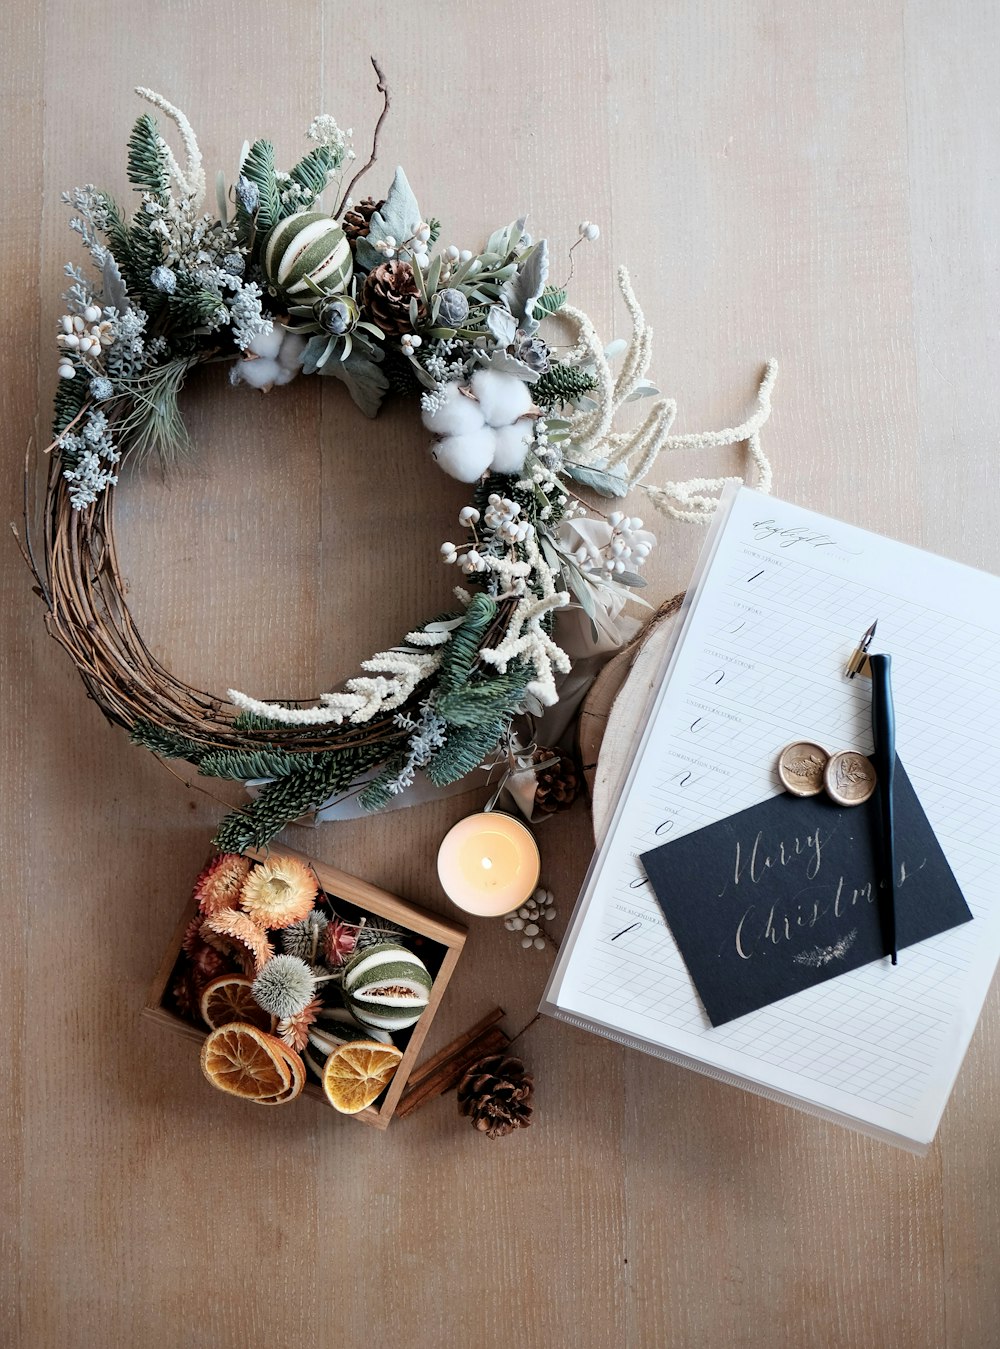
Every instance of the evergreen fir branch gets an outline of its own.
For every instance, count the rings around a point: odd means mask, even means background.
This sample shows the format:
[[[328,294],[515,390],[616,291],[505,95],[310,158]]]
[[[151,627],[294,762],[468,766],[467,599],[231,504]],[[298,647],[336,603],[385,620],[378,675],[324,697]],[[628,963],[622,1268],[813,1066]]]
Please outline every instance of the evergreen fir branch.
[[[563,363],[556,363],[531,388],[536,403],[547,410],[558,404],[572,403],[597,387],[597,381],[593,375],[577,366]]]
[[[312,761],[304,770],[278,779],[262,789],[258,797],[246,807],[232,812],[224,818],[215,836],[214,843],[223,851],[243,852],[247,847],[263,847],[282,829],[308,811],[322,805],[332,796],[347,789],[361,775],[385,756],[385,746],[380,743],[331,751],[309,757]]]
[[[57,384],[54,402],[53,437],[58,438],[80,413],[88,398],[88,385],[86,379],[79,374],[72,380],[60,379]],[[69,456],[63,452],[64,458],[68,460]]]
[[[327,145],[318,145],[308,152],[290,171],[289,177],[311,195],[311,202],[292,206],[282,207],[282,215],[286,215],[307,205],[311,205],[327,186],[331,176],[340,165],[343,156]]]
[[[137,120],[129,137],[127,171],[129,180],[136,191],[151,193],[163,202],[169,197],[169,174],[166,156],[160,142],[159,130],[155,119],[149,113],[143,113]]]
[[[433,784],[440,787],[445,786],[462,778],[479,766],[490,751],[494,749],[506,732],[509,718],[504,717],[473,727],[454,727],[450,729],[444,746],[436,752],[426,767],[426,774]]]
[[[358,798],[359,805],[366,811],[374,813],[385,808],[395,797],[389,785],[397,779],[406,762],[406,756],[401,754],[395,756],[387,762],[377,776],[363,789]]]
[[[464,687],[468,680],[484,636],[497,611],[496,601],[484,594],[479,592],[472,599],[465,613],[461,626],[453,632],[450,639],[443,649],[438,681],[439,695],[446,695]]]
[[[465,686],[437,698],[434,709],[451,725],[469,728],[512,714],[523,697],[529,674],[517,664],[506,672]]]
[[[547,285],[540,296],[535,299],[532,309],[533,316],[539,319],[556,313],[565,304],[567,297],[567,292],[565,288],[552,285]]]
[[[238,780],[286,777],[305,769],[307,765],[304,761],[313,758],[311,755],[293,754],[271,747],[262,747],[258,749],[211,751],[203,756],[198,766],[201,775]]]
[[[263,237],[281,217],[282,207],[275,171],[274,147],[268,140],[260,139],[252,145],[244,161],[241,172],[257,188],[259,195],[259,204],[256,214],[256,231],[258,237]],[[243,224],[250,224],[241,206],[238,213]]]
[[[251,731],[262,731],[278,729],[285,729],[284,723],[260,715],[250,711],[240,711],[234,722],[234,728],[238,730]]]
[[[130,741],[144,747],[163,758],[181,758],[198,765],[205,752],[203,748],[187,738],[174,732],[157,726],[143,718],[138,718],[133,724],[130,731]]]
[[[166,299],[172,321],[180,328],[187,329],[218,326],[220,311],[225,308],[218,294],[203,287],[188,273],[177,272],[175,289]]]

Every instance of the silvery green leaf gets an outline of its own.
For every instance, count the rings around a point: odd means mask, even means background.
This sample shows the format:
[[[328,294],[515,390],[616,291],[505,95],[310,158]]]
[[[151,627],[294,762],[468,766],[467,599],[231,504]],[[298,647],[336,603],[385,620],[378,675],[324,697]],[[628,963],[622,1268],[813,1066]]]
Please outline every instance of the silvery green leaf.
[[[647,584],[646,580],[634,572],[626,571],[614,574],[616,581],[626,586],[639,589],[646,588]]]
[[[498,349],[493,351],[483,363],[487,368],[503,373],[513,375],[526,384],[534,384],[540,377],[538,372],[532,370],[524,363],[509,355],[506,351]]]
[[[302,369],[304,374],[308,375],[316,372],[322,365],[328,357],[331,340],[327,335],[318,335],[310,338],[304,349]]]
[[[534,301],[543,293],[548,273],[548,250],[546,240],[542,239],[523,256],[515,276],[509,279],[504,286],[504,295],[513,314],[524,331],[530,335],[538,326],[538,321],[533,316]]]
[[[419,311],[419,304],[416,296],[411,296],[408,309],[411,326],[416,329],[418,325]]]
[[[225,176],[223,170],[217,170],[216,181],[217,209],[220,222],[224,225],[228,222],[228,204],[226,194]]]
[[[610,498],[624,497],[628,491],[628,483],[625,475],[617,471],[567,462],[564,466],[565,473],[575,481],[590,488],[603,497]]]
[[[421,364],[414,357],[409,357],[409,362],[412,368],[414,374],[420,384],[424,387],[430,390],[434,390],[437,386],[437,382]]]
[[[661,390],[649,380],[643,379],[636,386],[624,401],[629,402],[648,397],[654,397],[660,394]]]
[[[514,222],[493,232],[490,237],[483,252],[496,255],[501,258],[506,256],[510,249],[521,238],[526,217],[521,217]]]
[[[517,323],[512,313],[502,305],[497,304],[491,306],[487,313],[486,324],[489,331],[499,346],[504,348],[512,344],[516,335]]]
[[[570,588],[590,622],[593,641],[598,642],[599,634],[596,621],[597,615],[597,607],[591,584],[579,569],[572,564],[567,563],[564,569]]]
[[[103,266],[102,287],[102,301],[104,305],[112,307],[120,314],[124,314],[130,310],[131,304],[123,278],[116,262],[110,251],[105,254]]]
[[[356,260],[363,269],[369,270],[385,259],[373,245],[392,235],[399,245],[412,236],[414,226],[421,218],[419,207],[402,167],[398,167],[383,206],[372,215],[367,237],[356,241]]]
[[[442,254],[437,254],[431,262],[426,274],[426,289],[428,293],[432,294],[437,291],[443,260]]]
[[[605,348],[604,355],[606,360],[611,361],[621,354],[626,350],[627,344],[625,340],[620,338],[612,340]]]
[[[367,417],[374,418],[389,387],[387,379],[374,359],[355,350],[345,362],[335,361],[328,362],[322,369],[322,373],[343,380],[353,400]]]

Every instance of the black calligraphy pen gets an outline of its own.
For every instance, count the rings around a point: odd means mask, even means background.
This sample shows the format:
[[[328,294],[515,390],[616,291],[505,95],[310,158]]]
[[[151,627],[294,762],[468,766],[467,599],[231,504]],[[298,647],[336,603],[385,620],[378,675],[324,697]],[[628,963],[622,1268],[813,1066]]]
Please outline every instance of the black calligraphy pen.
[[[872,682],[871,718],[874,742],[873,763],[876,773],[881,822],[882,881],[880,887],[882,925],[885,945],[890,954],[892,964],[897,965],[896,910],[896,870],[893,789],[895,762],[895,717],[891,683],[891,656],[887,654],[867,654],[877,627],[877,619],[866,631],[845,670],[846,677],[853,679],[857,674],[868,675]]]

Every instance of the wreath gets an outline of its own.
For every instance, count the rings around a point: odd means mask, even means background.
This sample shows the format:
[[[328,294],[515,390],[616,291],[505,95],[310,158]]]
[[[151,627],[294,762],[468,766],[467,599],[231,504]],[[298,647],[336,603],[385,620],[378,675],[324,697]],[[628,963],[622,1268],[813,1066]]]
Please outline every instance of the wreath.
[[[618,280],[634,326],[617,375],[587,315],[568,303],[566,286],[550,281],[548,244],[531,239],[522,218],[493,232],[480,252],[438,246],[440,223],[423,215],[401,168],[383,198],[353,199],[354,186],[375,161],[390,92],[374,59],[383,101],[369,160],[343,185],[355,157],[349,134],[324,114],[308,128],[312,147],[288,172],[278,172],[270,140],[245,145],[232,188],[218,174],[216,213],[205,213],[206,176],[196,137],[183,112],[149,89],[136,92],[173,122],[184,151],[178,159],[149,112],[138,117],[128,141],[128,178],[139,199],[131,216],[106,192],[89,185],[63,196],[96,274],[67,265],[66,311],[58,324],[59,365],[41,544],[28,526],[23,551],[45,605],[48,630],[66,649],[103,714],[160,757],[187,760],[203,775],[265,782],[255,799],[223,819],[214,842],[230,853],[263,846],[287,823],[347,792],[358,791],[366,809],[382,808],[422,771],[436,785],[450,784],[509,747],[513,719],[551,706],[571,662],[558,637],[557,612],[573,606],[594,630],[642,585],[641,568],[656,540],[634,516],[586,511],[579,488],[614,499],[641,482],[663,448],[747,441],[766,491],[770,473],[758,443],[775,369],[767,367],[754,415],[741,427],[702,436],[670,437],[675,404],[661,398],[633,431],[611,429],[623,403],[658,392],[647,380],[651,335],[622,268]],[[126,603],[114,538],[112,506],[121,462],[172,459],[189,447],[178,395],[196,366],[227,362],[232,383],[266,391],[304,374],[338,379],[365,416],[374,417],[388,395],[414,398],[432,439],[429,466],[470,485],[470,501],[458,517],[463,541],[442,544],[442,560],[462,573],[453,609],[413,628],[398,645],[363,662],[363,672],[310,703],[264,701],[231,689],[227,699],[190,687],[165,668],[142,639]],[[646,488],[655,502],[677,519],[705,519],[725,478]],[[546,318],[571,325],[573,344],[557,347],[539,331]],[[574,248],[600,232],[584,221]],[[328,190],[338,199],[328,212],[319,203]]]

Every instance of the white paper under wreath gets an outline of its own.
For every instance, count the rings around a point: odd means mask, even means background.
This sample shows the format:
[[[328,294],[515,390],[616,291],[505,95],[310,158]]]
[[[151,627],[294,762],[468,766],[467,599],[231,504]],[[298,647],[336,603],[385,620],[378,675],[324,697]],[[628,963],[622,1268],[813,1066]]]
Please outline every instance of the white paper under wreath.
[[[554,636],[554,611],[577,605],[597,635],[605,619],[643,586],[642,567],[656,541],[640,519],[600,506],[638,487],[675,520],[707,520],[727,478],[647,485],[646,477],[663,451],[746,442],[761,490],[770,488],[770,468],[759,445],[777,367],[767,365],[753,415],[739,427],[703,435],[670,436],[676,406],[648,381],[652,336],[623,267],[617,278],[632,323],[629,341],[604,346],[587,315],[569,303],[565,285],[551,281],[548,245],[531,237],[522,218],[492,232],[479,250],[441,245],[439,221],[422,211],[401,168],[382,199],[352,197],[358,178],[373,164],[389,96],[376,63],[385,103],[368,163],[344,185],[355,152],[332,117],[319,115],[308,129],[312,147],[288,172],[277,171],[270,141],[244,145],[233,184],[218,176],[214,212],[204,210],[206,182],[197,140],[184,114],[154,92],[136,91],[174,123],[184,152],[175,156],[152,115],[142,114],[128,139],[128,175],[138,199],[131,215],[92,185],[65,196],[95,273],[67,266],[70,283],[58,328],[59,380],[44,533],[40,547],[25,543],[53,633],[69,651],[105,714],[160,756],[189,759],[205,775],[269,781],[253,802],[225,818],[216,842],[231,851],[265,844],[285,823],[364,782],[363,804],[377,810],[424,773],[439,786],[459,779],[505,745],[517,715],[553,705],[571,661]],[[363,661],[363,672],[305,706],[228,690],[228,701],[185,687],[152,659],[129,616],[114,557],[112,498],[122,457],[168,459],[188,443],[177,397],[191,369],[209,362],[228,362],[232,383],[264,391],[306,374],[340,380],[362,413],[373,418],[387,396],[410,397],[428,435],[427,468],[470,484],[455,539],[441,544],[441,560],[461,573],[453,611],[415,625],[398,646]],[[651,399],[648,415],[630,430],[615,430],[618,411],[640,397]],[[574,248],[598,237],[597,226],[584,221]],[[240,387],[231,398],[260,396]]]

